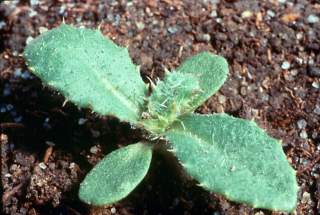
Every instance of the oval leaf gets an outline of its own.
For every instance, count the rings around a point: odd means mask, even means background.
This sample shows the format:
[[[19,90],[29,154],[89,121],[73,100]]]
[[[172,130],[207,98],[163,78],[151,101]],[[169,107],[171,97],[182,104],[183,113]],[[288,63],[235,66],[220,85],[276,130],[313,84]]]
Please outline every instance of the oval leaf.
[[[178,72],[192,74],[198,78],[200,86],[202,91],[196,99],[192,100],[192,107],[191,111],[194,110],[209,98],[217,91],[218,91],[225,81],[227,77],[228,71],[228,66],[227,61],[223,57],[215,55],[209,52],[203,52],[189,58],[185,61],[183,63],[177,70]]]
[[[166,134],[167,138],[172,144],[173,150],[183,166],[190,175],[200,182],[200,186],[210,191],[221,194],[232,200],[243,203],[246,203],[256,208],[263,208],[290,212],[295,209],[297,198],[297,185],[295,172],[289,164],[283,151],[280,142],[270,137],[252,121],[234,118],[225,114],[205,115],[197,115],[193,114],[181,118],[181,122],[177,122]]]
[[[136,143],[119,149],[109,154],[102,160],[89,172],[80,186],[79,194],[79,198],[86,203],[94,205],[104,205],[113,203],[122,199],[128,195],[142,180],[145,176],[149,168],[152,156],[152,148],[142,143]]]
[[[127,49],[118,46],[108,39],[103,36],[100,31],[81,28],[76,28],[63,24],[59,27],[44,33],[29,43],[24,52],[24,56],[31,71],[49,85],[58,90],[69,100],[81,107],[89,108],[98,113],[104,115],[113,115],[125,121],[136,122],[139,118],[147,88],[140,76],[138,67],[133,64],[129,56]]]

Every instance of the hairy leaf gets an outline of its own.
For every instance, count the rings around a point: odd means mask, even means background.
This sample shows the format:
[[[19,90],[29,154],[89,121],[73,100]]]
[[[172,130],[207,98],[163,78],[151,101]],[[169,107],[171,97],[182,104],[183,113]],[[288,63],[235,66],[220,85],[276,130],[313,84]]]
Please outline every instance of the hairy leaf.
[[[280,142],[270,137],[252,121],[234,118],[225,114],[205,115],[198,115],[192,114],[181,118],[181,122],[177,122],[166,134],[168,140],[172,143],[172,147],[174,152],[188,173],[200,182],[201,186],[210,191],[222,194],[231,200],[248,204],[254,207],[291,212],[295,208],[297,199],[297,184],[295,176],[295,172],[289,164],[283,151]]]
[[[159,81],[155,87],[152,93],[148,99],[148,103],[147,108],[150,115],[148,119],[144,121],[144,124],[148,130],[154,131],[160,133],[164,131],[177,117],[190,111],[190,104],[197,96],[201,91],[198,80],[194,76],[190,74],[186,74],[175,72],[167,72],[165,77],[163,81]]]
[[[202,92],[198,97],[192,101],[191,107],[192,107],[191,111],[194,110],[214,94],[222,86],[225,81],[227,77],[228,71],[228,66],[227,62],[223,57],[212,54],[208,52],[203,52],[191,57],[184,62],[180,67],[178,67],[177,71],[183,73],[192,74],[198,78]]]
[[[101,205],[110,204],[120,200],[127,196],[141,181],[145,176],[149,168],[152,156],[152,151],[151,147],[141,143],[136,143],[119,149],[109,154],[92,169],[80,185],[79,196],[81,200],[89,204],[96,205]]]
[[[118,46],[108,39],[103,36],[100,31],[81,28],[76,28],[63,24],[59,27],[44,33],[29,43],[24,52],[24,56],[31,71],[39,77],[50,86],[57,89],[69,100],[81,107],[88,107],[99,114],[106,115],[113,115],[123,120],[131,122],[135,122],[140,118],[141,107],[143,104],[147,88],[140,76],[138,67],[133,64],[129,56],[127,49]]]

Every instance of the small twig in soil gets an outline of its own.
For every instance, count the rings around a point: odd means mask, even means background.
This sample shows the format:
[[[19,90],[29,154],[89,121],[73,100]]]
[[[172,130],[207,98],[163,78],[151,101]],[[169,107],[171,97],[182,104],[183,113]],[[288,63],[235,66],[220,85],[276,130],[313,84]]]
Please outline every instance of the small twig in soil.
[[[267,51],[267,55],[269,63],[272,63],[272,54],[271,49],[268,49]]]
[[[53,147],[51,146],[49,146],[46,150],[45,154],[43,159],[44,163],[47,163],[53,151]]]
[[[0,123],[0,127],[1,129],[14,128],[23,128],[25,127],[22,123],[18,123],[8,122],[6,123]]]
[[[9,148],[7,144],[8,144],[8,136],[6,134],[2,134],[0,135],[1,153],[1,179],[2,187],[6,182],[7,178],[6,177],[2,177],[7,173],[8,173],[8,167],[6,161],[7,163],[8,157],[8,148]]]

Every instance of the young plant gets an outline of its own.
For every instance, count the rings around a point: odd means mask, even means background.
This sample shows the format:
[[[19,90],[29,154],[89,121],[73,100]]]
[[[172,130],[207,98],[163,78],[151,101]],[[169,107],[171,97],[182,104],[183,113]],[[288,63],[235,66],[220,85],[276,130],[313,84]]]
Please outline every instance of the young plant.
[[[152,93],[148,94],[148,86],[142,80],[139,74],[139,67],[133,64],[126,48],[119,47],[96,30],[76,28],[63,24],[57,28],[44,33],[29,43],[24,52],[26,62],[32,72],[48,85],[58,90],[70,101],[83,108],[89,108],[101,115],[111,115],[147,131],[149,141],[136,143],[119,149],[109,154],[94,167],[80,185],[79,197],[84,202],[95,205],[111,204],[124,198],[138,185],[147,173],[151,161],[153,147],[162,139],[167,140],[168,151],[174,153],[187,173],[198,181],[200,186],[209,191],[221,194],[231,200],[253,206],[251,207],[291,212],[295,209],[297,198],[297,185],[295,172],[288,162],[279,141],[269,136],[252,121],[235,118],[226,114],[213,114],[203,115],[192,112],[215,93],[222,85],[227,78],[228,66],[224,58],[205,51],[188,59],[174,71],[166,73],[164,78],[154,86],[151,82]]]

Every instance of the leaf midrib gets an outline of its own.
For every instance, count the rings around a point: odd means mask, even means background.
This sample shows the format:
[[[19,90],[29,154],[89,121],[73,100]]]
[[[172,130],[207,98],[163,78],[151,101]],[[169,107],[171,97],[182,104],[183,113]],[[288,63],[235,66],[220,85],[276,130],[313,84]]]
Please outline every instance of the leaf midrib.
[[[116,90],[116,88],[111,84],[109,80],[101,75],[100,74],[96,69],[92,69],[93,73],[98,80],[101,79],[102,83],[102,85],[105,89],[121,101],[122,105],[123,104],[138,117],[139,117],[138,112],[139,114],[139,107],[133,102],[120,90]],[[122,93],[119,93],[120,92]]]

